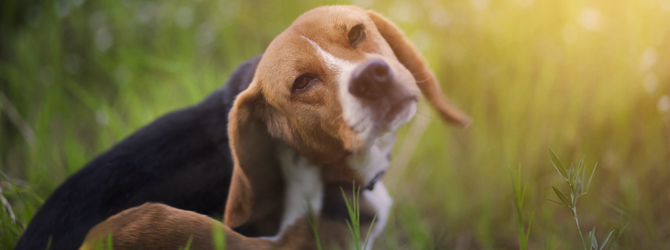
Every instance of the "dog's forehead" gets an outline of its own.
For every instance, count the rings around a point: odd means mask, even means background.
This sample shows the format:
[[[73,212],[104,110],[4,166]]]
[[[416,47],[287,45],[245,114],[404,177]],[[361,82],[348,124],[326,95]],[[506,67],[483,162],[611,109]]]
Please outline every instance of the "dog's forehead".
[[[291,26],[291,28],[295,29],[300,33],[309,36],[317,36],[327,38],[339,37],[341,35],[346,35],[350,28],[357,24],[370,22],[370,19],[363,9],[353,6],[324,6],[307,12],[297,18]]]
[[[303,73],[322,73],[323,69],[332,70],[324,56],[347,62],[353,62],[361,60],[365,57],[362,53],[356,52],[349,46],[347,36],[350,29],[357,24],[362,24],[370,26],[374,25],[364,10],[353,6],[325,6],[311,10],[298,17],[294,23],[272,41],[266,50],[257,70],[258,76],[266,91],[272,91],[275,98],[289,94],[284,85]]]

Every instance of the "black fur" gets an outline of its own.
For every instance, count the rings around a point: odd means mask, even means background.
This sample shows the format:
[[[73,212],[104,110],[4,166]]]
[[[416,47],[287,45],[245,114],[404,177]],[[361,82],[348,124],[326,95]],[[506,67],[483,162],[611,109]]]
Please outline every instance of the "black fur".
[[[199,104],[167,114],[144,127],[96,158],[71,177],[55,190],[34,217],[16,246],[16,250],[37,250],[46,249],[51,236],[51,250],[76,249],[81,245],[86,234],[95,225],[120,211],[149,202],[159,202],[178,208],[197,212],[203,214],[223,214],[228,192],[232,170],[232,162],[227,133],[228,114],[237,95],[249,86],[261,55],[247,61],[237,68],[223,88],[218,90]]]

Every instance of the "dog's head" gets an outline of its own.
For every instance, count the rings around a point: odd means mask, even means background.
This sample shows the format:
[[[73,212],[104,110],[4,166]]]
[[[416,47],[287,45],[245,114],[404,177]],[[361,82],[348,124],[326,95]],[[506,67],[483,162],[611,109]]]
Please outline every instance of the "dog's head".
[[[394,131],[401,125],[407,122],[415,115],[417,102],[422,92],[446,121],[466,127],[470,122],[469,118],[453,107],[442,97],[437,81],[423,58],[395,25],[377,13],[352,6],[328,6],[314,9],[302,15],[287,29],[273,40],[263,55],[250,86],[238,96],[229,116],[229,134],[235,165],[226,211],[225,223],[234,227],[277,208],[272,205],[282,194],[281,189],[273,188],[282,182],[274,152],[276,143],[285,143],[318,167],[340,161],[349,154],[368,149],[378,136]]]

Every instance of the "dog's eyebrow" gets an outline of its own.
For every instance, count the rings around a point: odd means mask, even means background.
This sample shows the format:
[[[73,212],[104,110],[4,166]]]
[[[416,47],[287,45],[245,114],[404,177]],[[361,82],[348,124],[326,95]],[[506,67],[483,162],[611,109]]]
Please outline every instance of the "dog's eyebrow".
[[[346,24],[341,24],[340,27],[345,35],[346,34],[347,34],[349,29],[350,29],[348,25]],[[353,27],[352,25],[351,27]]]
[[[295,67],[299,69],[307,68],[306,67],[305,62],[299,60],[285,59],[278,59],[273,61],[273,64],[277,65],[278,64],[282,64],[287,62],[291,62],[295,63]]]
[[[302,63],[298,60],[284,59],[283,59],[278,59],[273,62],[275,63],[287,62],[291,62]]]
[[[278,59],[273,61],[273,64],[281,64],[287,62],[292,62],[294,63],[293,67],[300,71],[308,69],[308,64],[307,64],[303,61],[299,60],[285,59]]]
[[[282,68],[287,78],[283,80],[293,81],[302,74],[309,73],[317,74],[318,70],[315,69],[314,65],[309,64],[303,60],[287,59],[278,59],[273,61],[273,65],[285,65],[278,68]]]

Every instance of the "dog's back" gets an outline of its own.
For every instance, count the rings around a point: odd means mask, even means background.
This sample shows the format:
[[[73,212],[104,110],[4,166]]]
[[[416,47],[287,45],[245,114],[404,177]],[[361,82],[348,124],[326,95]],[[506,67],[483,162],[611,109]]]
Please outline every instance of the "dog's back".
[[[223,212],[230,183],[232,164],[227,133],[228,113],[237,94],[246,89],[251,81],[260,57],[260,55],[249,60],[236,69],[224,87],[211,95],[200,104],[170,113],[158,119],[134,133],[89,163],[54,191],[34,217],[16,246],[16,250],[29,249],[46,249],[49,244],[51,249],[75,249],[80,246],[87,232],[98,223],[123,210],[149,202],[159,202],[178,208],[193,211],[202,214],[214,214]]]

